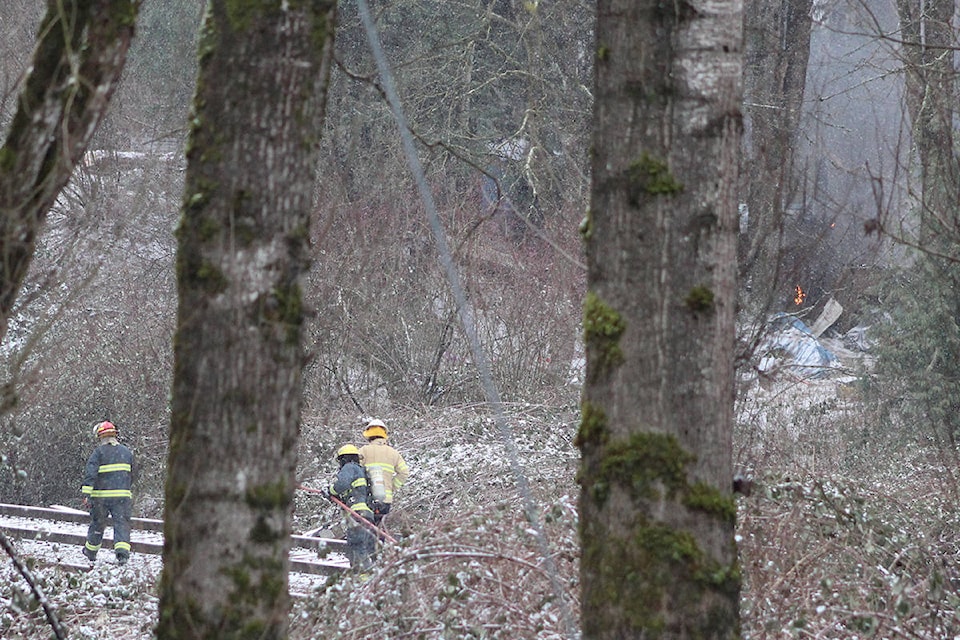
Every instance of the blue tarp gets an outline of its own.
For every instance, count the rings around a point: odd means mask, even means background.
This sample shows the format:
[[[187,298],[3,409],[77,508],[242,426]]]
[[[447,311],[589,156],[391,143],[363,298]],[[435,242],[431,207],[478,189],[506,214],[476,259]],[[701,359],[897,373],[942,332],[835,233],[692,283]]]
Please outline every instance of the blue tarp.
[[[821,345],[810,329],[802,320],[784,313],[777,313],[770,319],[770,330],[765,339],[761,342],[759,352],[761,356],[760,371],[766,371],[776,367],[774,363],[789,367],[790,371],[803,378],[824,378],[832,374],[841,365],[837,356]],[[783,362],[783,356],[787,356],[790,362]]]

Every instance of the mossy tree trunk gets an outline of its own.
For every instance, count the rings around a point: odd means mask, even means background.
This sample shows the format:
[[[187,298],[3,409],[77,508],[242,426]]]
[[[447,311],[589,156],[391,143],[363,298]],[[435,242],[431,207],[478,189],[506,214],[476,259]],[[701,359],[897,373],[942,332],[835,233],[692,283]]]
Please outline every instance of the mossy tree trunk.
[[[17,100],[17,108],[0,152],[0,253],[2,268],[0,279],[0,340],[5,336],[11,312],[34,254],[36,239],[48,212],[86,150],[94,133],[105,114],[120,78],[134,31],[140,0],[50,0],[40,27],[30,70]]]
[[[177,277],[179,293],[169,451],[165,497],[165,540],[157,638],[279,639],[287,635],[289,602],[287,582],[290,523],[299,428],[303,355],[301,341],[302,304],[300,282],[308,263],[308,222],[314,193],[317,150],[326,95],[336,7],[334,0],[211,0],[200,40],[200,69],[191,122],[182,217],[178,231]]]
[[[736,257],[738,151],[741,134],[741,0],[698,3],[649,0],[599,0],[598,9],[591,208],[582,229],[588,264],[588,290],[583,311],[587,362],[578,445],[583,456],[580,474],[582,623],[584,638],[730,638],[739,635],[739,573],[734,533],[736,511],[732,491],[733,365]]]

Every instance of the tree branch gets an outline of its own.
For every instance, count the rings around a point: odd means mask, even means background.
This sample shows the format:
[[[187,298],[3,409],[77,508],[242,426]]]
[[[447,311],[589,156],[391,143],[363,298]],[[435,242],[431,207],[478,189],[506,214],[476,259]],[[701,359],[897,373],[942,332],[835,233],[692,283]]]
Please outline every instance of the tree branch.
[[[120,78],[134,30],[140,0],[60,0],[49,4],[27,79],[19,96],[17,110],[0,151],[0,340],[5,335],[11,311],[34,254],[36,238],[50,208],[69,179],[103,117]]]

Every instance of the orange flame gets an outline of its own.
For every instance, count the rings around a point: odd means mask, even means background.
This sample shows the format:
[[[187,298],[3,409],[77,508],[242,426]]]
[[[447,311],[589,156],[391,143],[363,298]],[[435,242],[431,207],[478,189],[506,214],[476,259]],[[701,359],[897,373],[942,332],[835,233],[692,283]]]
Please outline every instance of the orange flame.
[[[794,301],[796,305],[800,305],[804,302],[807,295],[798,284],[795,289]]]

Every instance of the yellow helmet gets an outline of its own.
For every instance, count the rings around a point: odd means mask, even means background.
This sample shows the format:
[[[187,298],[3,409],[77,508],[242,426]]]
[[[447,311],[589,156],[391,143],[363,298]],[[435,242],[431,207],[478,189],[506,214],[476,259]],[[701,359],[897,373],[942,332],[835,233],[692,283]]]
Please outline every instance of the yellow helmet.
[[[364,438],[370,439],[378,437],[386,439],[387,437],[387,428],[383,421],[378,419],[374,419],[369,421],[363,433]]]
[[[351,455],[351,454],[359,456],[359,449],[355,446],[351,444],[346,444],[341,447],[337,450],[336,457],[339,458],[345,455]]]

